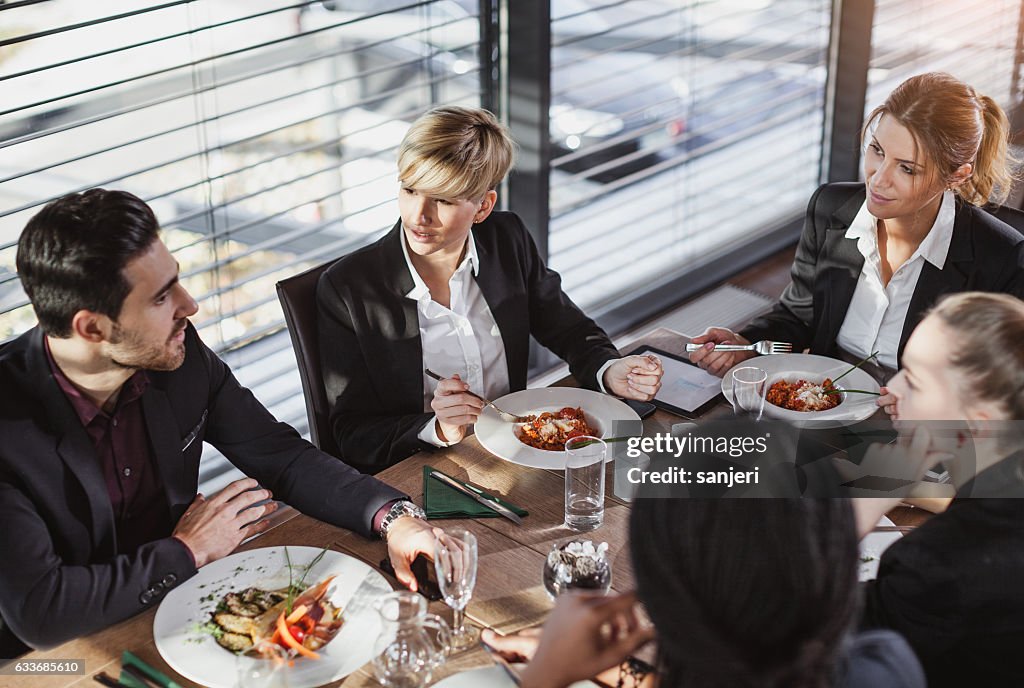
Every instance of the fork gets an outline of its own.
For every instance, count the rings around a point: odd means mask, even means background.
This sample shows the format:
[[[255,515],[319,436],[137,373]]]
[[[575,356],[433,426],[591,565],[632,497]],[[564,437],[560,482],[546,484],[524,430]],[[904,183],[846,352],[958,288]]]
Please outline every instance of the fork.
[[[792,352],[792,344],[787,342],[779,342],[763,340],[750,345],[730,344],[716,344],[714,351],[721,351],[729,352],[742,351],[754,351],[760,355],[767,355],[788,354]],[[703,348],[704,344],[700,344],[686,343],[686,351],[691,352],[699,350]]]
[[[503,420],[507,422],[522,423],[529,422],[535,419],[533,416],[519,416],[507,412],[497,407],[490,401],[482,396],[471,391],[467,390],[468,394],[482,401],[493,409],[499,416]],[[425,369],[425,374],[438,381],[442,381],[444,378],[431,370]]]

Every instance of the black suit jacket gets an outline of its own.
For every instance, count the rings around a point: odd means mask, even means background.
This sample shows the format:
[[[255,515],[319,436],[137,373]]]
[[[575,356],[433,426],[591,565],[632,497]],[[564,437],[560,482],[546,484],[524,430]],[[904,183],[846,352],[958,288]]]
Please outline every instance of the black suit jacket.
[[[877,579],[865,584],[863,627],[886,627],[900,632],[915,650],[926,671],[930,688],[974,686],[1024,686],[1024,665],[1019,654],[1024,643],[1024,482],[1021,477],[1024,454],[1018,454],[982,472],[972,483],[961,488],[948,509],[893,544],[882,555]],[[989,498],[969,495],[1006,495]]]
[[[865,186],[861,183],[836,183],[820,186],[810,200],[791,273],[791,282],[771,312],[757,319],[739,333],[750,340],[771,339],[792,342],[797,352],[809,347],[811,353],[834,356],[838,353],[836,340],[853,296],[864,261],[855,239],[846,239],[845,234],[865,199]],[[964,291],[1003,292],[1024,298],[1024,236],[983,210],[957,199],[953,232],[946,262],[941,270],[925,262],[908,309],[897,353],[898,360],[912,331],[941,295]]]
[[[150,443],[173,520],[164,525],[167,537],[142,546],[132,554],[118,554],[114,516],[96,452],[77,415],[51,375],[41,330],[35,328],[0,350],[0,574],[0,658],[25,649],[16,639],[34,647],[52,646],[128,618],[160,600],[165,592],[196,573],[190,554],[180,542],[169,537],[173,527],[197,493],[200,456],[204,440],[219,448],[233,464],[268,488],[277,498],[316,518],[370,535],[372,517],[383,504],[404,495],[311,446],[288,425],[276,421],[189,326],[186,335],[186,358],[181,368],[171,372],[149,372],[151,382],[141,398]]]
[[[418,451],[434,448],[416,437],[432,414],[423,412],[422,352],[416,301],[405,297],[414,285],[402,252],[402,230],[400,221],[384,238],[339,260],[321,276],[317,293],[321,360],[331,412],[332,431],[346,461],[368,472],[378,471]],[[574,304],[562,290],[560,276],[546,267],[522,221],[512,212],[495,212],[472,229],[480,264],[476,281],[502,334],[511,391],[526,387],[530,335],[569,363],[572,374],[584,387],[597,388],[596,373],[606,361],[620,356],[603,330]]]

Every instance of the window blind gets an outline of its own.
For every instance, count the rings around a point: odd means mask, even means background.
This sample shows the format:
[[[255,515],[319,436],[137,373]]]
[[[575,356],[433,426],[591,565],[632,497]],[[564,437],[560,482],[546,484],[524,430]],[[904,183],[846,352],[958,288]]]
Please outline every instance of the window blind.
[[[799,214],[819,180],[826,57],[832,4],[821,0],[659,2],[654,0],[625,0],[584,3],[552,0],[551,213],[550,262],[562,274],[567,291],[581,306],[599,313],[716,258]]]
[[[201,307],[193,320],[205,342],[225,357],[241,379],[282,419],[305,431],[305,413],[294,360],[273,284],[278,280],[371,242],[397,218],[395,152],[411,120],[438,104],[480,105],[480,21],[476,4],[436,0],[336,0],[332,2],[257,0],[108,1],[100,4],[53,0],[0,3],[0,342],[15,337],[36,322],[15,271],[16,242],[23,226],[45,203],[67,193],[98,186],[130,190],[151,204],[163,226],[163,238],[181,265],[181,280]],[[238,475],[208,447],[200,478],[210,491]]]
[[[979,92],[992,98],[1008,111],[1019,102],[1019,85],[1015,83],[1015,62],[1021,14],[1021,0],[945,0],[941,3],[922,0],[876,0],[866,113],[882,102],[893,89],[910,76],[929,71],[945,71],[973,86]]]

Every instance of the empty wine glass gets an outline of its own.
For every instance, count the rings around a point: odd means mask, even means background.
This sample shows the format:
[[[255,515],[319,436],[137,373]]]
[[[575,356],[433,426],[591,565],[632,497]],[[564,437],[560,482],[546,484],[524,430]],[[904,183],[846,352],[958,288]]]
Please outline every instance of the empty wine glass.
[[[733,382],[732,390],[733,390],[734,409],[735,413],[745,413],[750,415],[756,420],[760,419],[764,409],[766,389],[767,373],[762,369],[751,366],[746,366],[734,370],[732,374]]]
[[[477,549],[477,541],[474,535],[466,530],[457,528],[446,531],[438,537],[435,543],[434,561],[439,587],[446,604],[453,609],[452,636],[451,644],[453,649],[464,649],[475,643],[477,632],[475,628],[465,626],[465,610],[471,598],[476,580],[478,554]]]

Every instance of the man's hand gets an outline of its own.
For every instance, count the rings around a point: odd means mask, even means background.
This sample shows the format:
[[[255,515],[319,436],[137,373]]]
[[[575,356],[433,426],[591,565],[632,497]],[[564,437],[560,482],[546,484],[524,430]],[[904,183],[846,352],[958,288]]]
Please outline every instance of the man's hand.
[[[741,361],[751,358],[755,355],[753,351],[729,352],[715,351],[713,347],[716,344],[733,344],[750,345],[749,340],[726,328],[710,327],[703,334],[693,338],[690,343],[697,344],[705,344],[704,348],[689,353],[690,361],[714,375],[722,377],[725,372]]]
[[[431,407],[436,416],[437,432],[439,438],[448,443],[457,443],[465,436],[465,426],[475,424],[484,405],[479,398],[468,393],[469,385],[460,379],[458,373],[449,378],[439,381],[435,389]]]
[[[643,401],[648,401],[656,396],[661,387],[664,370],[661,362],[656,356],[650,355],[645,356],[631,355],[617,360],[604,371],[603,382],[606,391],[621,397]]]
[[[435,541],[444,531],[440,528],[430,526],[425,520],[410,516],[404,516],[394,521],[387,530],[387,543],[388,555],[398,580],[412,591],[417,591],[418,587],[415,577],[411,570],[412,563],[418,555],[425,554],[428,558],[433,559]]]
[[[177,524],[172,535],[180,540],[191,550],[198,568],[229,554],[246,538],[266,530],[269,524],[264,518],[276,510],[278,505],[272,502],[253,508],[253,504],[272,498],[269,490],[259,488],[257,481],[246,478],[231,483],[215,496],[207,500],[201,493],[197,495]]]
[[[545,624],[531,660],[523,672],[521,685],[525,688],[543,688],[569,685],[576,681],[586,679],[620,663],[631,653],[654,638],[654,629],[641,623],[637,611],[635,594],[631,593],[615,596],[605,596],[575,593],[562,595]],[[529,651],[529,647],[520,643],[511,645],[504,650],[523,654]],[[502,650],[500,640],[496,649]],[[487,636],[488,643],[495,638]]]

